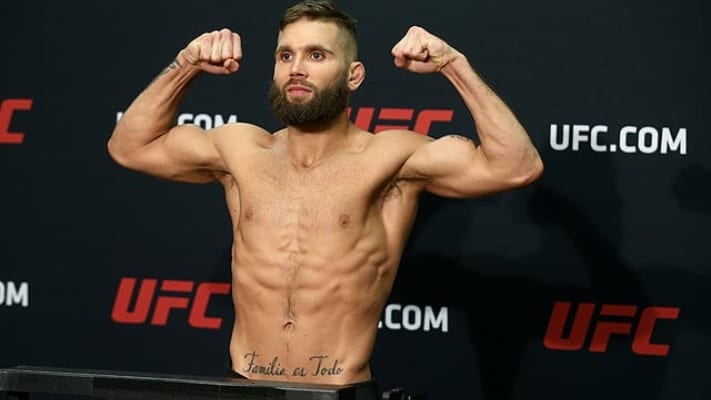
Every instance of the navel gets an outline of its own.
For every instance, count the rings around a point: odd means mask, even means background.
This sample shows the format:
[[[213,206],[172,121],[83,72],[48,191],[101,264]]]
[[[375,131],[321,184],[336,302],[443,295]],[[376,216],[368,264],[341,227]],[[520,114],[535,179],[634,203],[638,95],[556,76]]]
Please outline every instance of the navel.
[[[339,226],[344,229],[349,228],[352,222],[351,219],[351,216],[347,214],[342,214],[339,218]]]

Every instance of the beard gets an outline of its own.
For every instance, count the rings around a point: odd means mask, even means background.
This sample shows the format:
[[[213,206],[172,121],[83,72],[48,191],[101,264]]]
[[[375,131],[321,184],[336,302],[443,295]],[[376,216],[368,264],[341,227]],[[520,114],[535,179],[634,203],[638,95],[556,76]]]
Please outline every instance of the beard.
[[[281,88],[272,81],[269,91],[269,101],[273,113],[280,121],[286,125],[308,130],[326,126],[345,110],[348,104],[350,92],[347,85],[347,78],[344,74],[332,84],[321,90],[310,83],[294,79],[289,81]],[[313,96],[311,100],[299,103],[291,102],[287,99],[286,86],[291,84],[298,84],[307,87],[312,90]]]

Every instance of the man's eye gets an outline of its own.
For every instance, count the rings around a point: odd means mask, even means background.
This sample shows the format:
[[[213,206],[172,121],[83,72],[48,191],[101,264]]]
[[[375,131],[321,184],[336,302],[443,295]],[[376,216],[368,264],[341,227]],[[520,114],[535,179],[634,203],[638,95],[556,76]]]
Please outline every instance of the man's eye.
[[[282,60],[287,61],[291,59],[292,57],[290,53],[282,53],[280,57],[281,59]]]
[[[311,57],[316,60],[320,60],[326,57],[323,54],[318,52],[313,52],[315,53],[312,53]]]

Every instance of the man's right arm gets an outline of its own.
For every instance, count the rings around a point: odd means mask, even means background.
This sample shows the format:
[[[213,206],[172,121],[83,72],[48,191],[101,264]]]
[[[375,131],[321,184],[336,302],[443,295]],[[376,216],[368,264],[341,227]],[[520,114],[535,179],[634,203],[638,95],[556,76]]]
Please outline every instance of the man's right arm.
[[[226,167],[217,148],[215,134],[206,132],[194,125],[175,126],[175,119],[178,107],[191,82],[203,71],[215,74],[229,74],[237,71],[242,54],[239,36],[226,29],[204,34],[192,41],[185,49],[181,50],[175,60],[133,101],[117,124],[108,143],[109,154],[118,163],[127,168],[167,179],[196,183],[205,183],[214,180],[216,173],[226,172]]]

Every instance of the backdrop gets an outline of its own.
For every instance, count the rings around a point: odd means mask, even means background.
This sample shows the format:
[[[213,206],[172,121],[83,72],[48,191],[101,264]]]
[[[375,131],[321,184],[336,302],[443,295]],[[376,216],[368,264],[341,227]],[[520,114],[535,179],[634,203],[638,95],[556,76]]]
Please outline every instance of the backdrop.
[[[404,125],[434,137],[456,132],[477,139],[472,120],[453,88],[443,77],[414,75],[393,67],[390,50],[412,24],[423,26],[458,48],[517,114],[542,154],[547,169],[541,179],[527,188],[475,200],[455,201],[425,195],[393,292],[383,313],[372,368],[383,389],[401,386],[434,399],[710,399],[708,364],[711,352],[709,233],[711,202],[708,116],[711,107],[709,41],[709,3],[701,0],[496,1],[418,0],[402,3],[364,0],[337,3],[359,20],[360,55],[367,68],[367,80],[352,99],[351,117],[359,126],[373,130]],[[160,180],[123,169],[110,160],[105,144],[121,112],[194,36],[227,26],[242,34],[245,55],[240,72],[233,76],[204,76],[195,83],[181,108],[178,122],[210,127],[234,121],[254,122],[273,130],[279,128],[266,103],[279,17],[292,2],[231,2],[204,0],[197,2],[5,2],[0,5],[0,323],[0,367],[31,365],[208,375],[221,375],[227,361],[227,347],[232,319],[229,297],[230,226],[220,185],[187,185]]]

